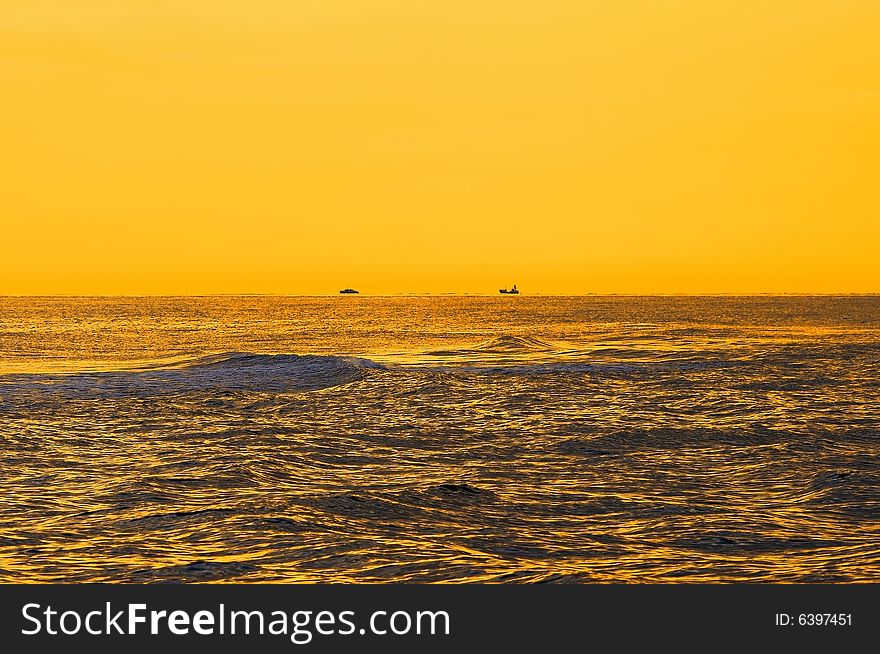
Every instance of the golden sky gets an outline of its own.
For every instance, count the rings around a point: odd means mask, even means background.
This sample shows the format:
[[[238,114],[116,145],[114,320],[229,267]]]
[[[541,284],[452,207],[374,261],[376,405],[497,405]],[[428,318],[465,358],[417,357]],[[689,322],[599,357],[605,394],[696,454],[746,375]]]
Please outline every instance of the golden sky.
[[[225,0],[0,0],[0,293],[331,293],[348,284],[367,292],[491,292],[512,282],[531,293],[676,292],[880,292],[880,4],[877,0]]]

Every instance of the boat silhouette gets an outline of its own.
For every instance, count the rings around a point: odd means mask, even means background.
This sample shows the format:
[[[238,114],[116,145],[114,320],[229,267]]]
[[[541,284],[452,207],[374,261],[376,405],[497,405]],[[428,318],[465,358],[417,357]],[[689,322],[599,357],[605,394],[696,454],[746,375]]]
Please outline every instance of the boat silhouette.
[[[499,288],[499,293],[504,294],[519,294],[520,292],[517,288],[515,284],[514,284],[511,289],[504,288],[500,289]]]
[[[340,294],[359,294],[359,291],[352,288],[346,288],[339,291]]]

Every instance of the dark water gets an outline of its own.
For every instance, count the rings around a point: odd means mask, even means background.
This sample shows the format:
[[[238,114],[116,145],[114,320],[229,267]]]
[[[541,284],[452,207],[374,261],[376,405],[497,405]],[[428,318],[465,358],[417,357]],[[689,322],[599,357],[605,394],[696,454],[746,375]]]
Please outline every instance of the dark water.
[[[880,573],[880,297],[639,298],[427,297],[0,299],[0,581],[213,581],[878,581]]]

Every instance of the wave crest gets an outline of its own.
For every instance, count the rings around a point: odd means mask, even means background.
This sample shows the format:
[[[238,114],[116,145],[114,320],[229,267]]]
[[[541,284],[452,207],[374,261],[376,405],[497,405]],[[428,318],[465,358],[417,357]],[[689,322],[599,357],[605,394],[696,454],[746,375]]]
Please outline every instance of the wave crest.
[[[534,337],[502,334],[473,346],[460,349],[426,352],[430,356],[459,357],[469,357],[483,355],[510,355],[544,353],[552,353],[555,349],[553,345]]]
[[[372,361],[355,357],[323,355],[266,354],[229,352],[123,371],[77,373],[60,375],[17,375],[13,385],[75,398],[125,397],[204,391],[300,392],[326,389],[362,379],[369,369],[380,369],[381,365]]]

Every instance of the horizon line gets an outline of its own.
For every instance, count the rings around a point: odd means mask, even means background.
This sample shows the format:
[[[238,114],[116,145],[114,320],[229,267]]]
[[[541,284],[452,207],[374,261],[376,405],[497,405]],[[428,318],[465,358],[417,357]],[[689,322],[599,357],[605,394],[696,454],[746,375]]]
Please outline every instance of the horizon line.
[[[845,296],[858,297],[870,297],[880,295],[880,291],[800,292],[774,291],[762,292],[601,292],[575,293],[527,293],[521,292],[517,295],[510,296],[499,293],[469,292],[408,292],[378,293],[360,292],[352,295],[371,297],[499,297],[565,297],[841,297]],[[265,292],[191,293],[0,293],[0,298],[180,298],[235,297],[336,297],[342,295],[338,291],[329,293],[281,293]]]

